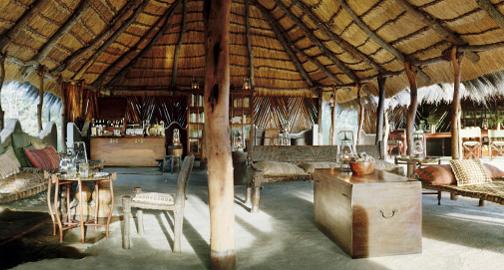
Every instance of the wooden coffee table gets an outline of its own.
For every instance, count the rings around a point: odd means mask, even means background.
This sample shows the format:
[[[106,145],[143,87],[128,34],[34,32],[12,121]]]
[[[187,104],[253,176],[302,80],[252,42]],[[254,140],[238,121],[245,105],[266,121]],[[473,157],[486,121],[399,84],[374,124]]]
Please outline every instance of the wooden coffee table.
[[[422,250],[422,223],[421,182],[408,180],[408,178],[377,170],[372,174],[364,176],[356,176],[333,169],[318,169],[313,173],[314,185],[314,200],[315,222],[323,232],[353,258],[418,253]]]

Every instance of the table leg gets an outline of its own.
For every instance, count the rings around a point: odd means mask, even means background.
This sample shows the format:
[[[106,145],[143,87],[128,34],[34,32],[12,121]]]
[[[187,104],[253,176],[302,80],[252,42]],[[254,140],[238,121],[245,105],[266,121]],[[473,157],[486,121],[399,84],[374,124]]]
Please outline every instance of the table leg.
[[[56,177],[54,199],[54,205],[53,209],[54,209],[57,222],[59,231],[59,241],[60,243],[63,242],[63,231],[61,219],[59,213],[58,207],[59,183],[59,178]]]
[[[94,198],[95,202],[95,222],[94,220],[95,225],[99,224],[98,223],[99,200],[99,182],[96,182],[95,185],[95,191],[96,197]],[[95,226],[95,230],[96,230],[97,226]]]
[[[66,189],[66,204],[67,204],[66,208],[67,214],[66,212],[67,218],[67,222],[69,222],[71,221],[70,214],[70,195],[71,183],[69,183],[65,185]]]
[[[113,178],[112,175],[109,179],[109,184],[110,182],[109,188],[110,186],[111,199],[111,203],[110,210],[108,214],[106,226],[106,236],[108,239],[109,235],[109,227],[111,220],[112,214],[114,207],[114,199],[113,182]]]
[[[48,180],[47,199],[47,201],[49,213],[50,214],[53,226],[53,236],[57,235],[56,234],[56,229],[57,223],[54,214],[51,204],[51,200],[52,182],[52,176],[50,176]]]
[[[83,208],[85,203],[83,199],[82,188],[82,182],[79,178],[78,182],[79,198],[79,203],[80,221],[80,233],[81,243],[83,243],[85,242],[84,227],[84,210]]]

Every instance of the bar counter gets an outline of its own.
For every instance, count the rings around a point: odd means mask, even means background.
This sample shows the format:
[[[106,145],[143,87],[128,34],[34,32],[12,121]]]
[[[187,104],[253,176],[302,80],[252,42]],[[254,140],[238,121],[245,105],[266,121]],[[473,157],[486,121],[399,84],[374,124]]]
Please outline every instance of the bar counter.
[[[164,159],[166,154],[165,143],[165,137],[124,136],[126,137],[92,137],[90,140],[90,155],[92,160],[102,160],[105,166],[121,166],[130,167],[137,166],[141,167],[158,166],[157,160]]]

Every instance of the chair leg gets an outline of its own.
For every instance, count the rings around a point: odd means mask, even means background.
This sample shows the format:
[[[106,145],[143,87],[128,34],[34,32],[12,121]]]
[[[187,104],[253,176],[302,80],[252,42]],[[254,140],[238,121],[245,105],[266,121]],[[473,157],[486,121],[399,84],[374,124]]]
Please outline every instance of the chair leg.
[[[181,240],[183,225],[183,211],[179,210],[180,211],[175,210],[177,211],[174,211],[174,243],[173,252],[180,253],[181,251]]]
[[[248,186],[246,187],[245,196],[245,204],[248,204],[250,202],[252,193],[252,187]]]
[[[131,197],[129,196],[124,196],[122,197],[123,211],[124,225],[122,237],[123,248],[125,249],[129,249],[130,247],[130,225],[131,205]]]
[[[252,207],[251,212],[254,212],[252,213],[258,212],[259,208],[260,198],[260,187],[254,187],[254,191],[252,197]]]
[[[442,199],[441,191],[438,191],[437,196],[438,201],[438,205],[441,205],[441,197]]]
[[[144,232],[143,217],[143,210],[141,209],[137,209],[136,215],[137,219],[138,227],[138,231],[139,235],[143,236]]]
[[[479,207],[484,207],[485,205],[485,201],[483,199],[479,199]]]

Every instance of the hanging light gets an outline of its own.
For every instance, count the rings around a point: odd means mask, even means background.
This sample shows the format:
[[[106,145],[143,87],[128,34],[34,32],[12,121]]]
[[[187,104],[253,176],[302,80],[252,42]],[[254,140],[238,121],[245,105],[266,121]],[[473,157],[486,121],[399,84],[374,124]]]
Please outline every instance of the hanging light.
[[[200,89],[199,82],[197,80],[193,78],[193,79],[191,83],[191,89],[194,90],[198,90]]]
[[[243,86],[243,90],[247,91],[251,89],[250,79],[248,78],[244,78]]]
[[[333,93],[332,93],[329,100],[329,105],[331,108],[335,107],[335,97]]]

